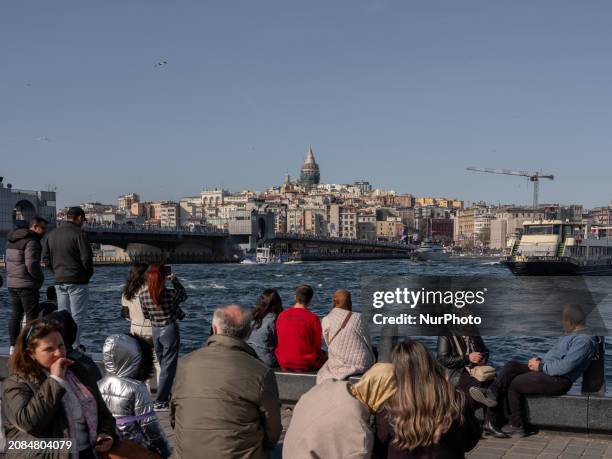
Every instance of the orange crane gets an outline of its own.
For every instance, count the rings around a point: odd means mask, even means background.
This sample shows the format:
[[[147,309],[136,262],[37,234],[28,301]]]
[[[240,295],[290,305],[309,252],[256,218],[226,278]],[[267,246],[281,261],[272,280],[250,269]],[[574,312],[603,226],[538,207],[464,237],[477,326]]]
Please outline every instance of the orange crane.
[[[541,172],[515,171],[506,169],[494,169],[486,168],[468,167],[467,170],[471,171],[488,173],[518,176],[526,177],[529,181],[533,183],[533,205],[534,209],[538,207],[539,187],[539,181],[543,178],[554,180],[554,175],[550,174],[544,174]]]

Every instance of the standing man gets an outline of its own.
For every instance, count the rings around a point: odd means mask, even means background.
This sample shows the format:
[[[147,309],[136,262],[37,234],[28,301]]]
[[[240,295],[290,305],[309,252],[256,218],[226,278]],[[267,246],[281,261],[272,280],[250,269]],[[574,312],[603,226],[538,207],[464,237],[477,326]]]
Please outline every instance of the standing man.
[[[29,229],[23,228],[12,231],[7,235],[6,257],[7,285],[12,302],[12,312],[9,321],[9,334],[11,350],[14,346],[20,331],[24,312],[28,322],[37,318],[39,299],[39,290],[44,281],[44,275],[40,264],[42,247],[41,240],[47,230],[48,221],[41,217],[33,217],[30,222]]]
[[[77,335],[74,345],[76,349],[85,350],[80,341],[81,334],[83,327],[88,304],[89,288],[89,281],[93,274],[93,253],[85,233],[81,227],[86,220],[84,210],[80,207],[70,207],[66,215],[66,222],[50,233],[46,240],[43,250],[43,259],[54,274],[58,306],[59,311],[66,310],[70,312],[77,325]]]
[[[216,309],[212,321],[212,334],[204,347],[189,354],[180,360],[173,390],[170,418],[175,434],[174,458],[179,459],[236,459],[240,458],[265,459],[275,446],[282,432],[279,395],[274,372],[259,360],[254,350],[244,341],[250,333],[251,316],[246,310],[238,306],[232,305]]]

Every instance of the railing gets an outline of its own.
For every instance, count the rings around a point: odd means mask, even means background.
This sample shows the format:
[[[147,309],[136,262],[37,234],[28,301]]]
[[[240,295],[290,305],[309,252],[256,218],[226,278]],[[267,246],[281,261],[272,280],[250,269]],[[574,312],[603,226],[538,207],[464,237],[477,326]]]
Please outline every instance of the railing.
[[[85,231],[90,232],[103,232],[126,233],[132,233],[165,234],[200,235],[229,236],[229,231],[219,229],[214,227],[171,227],[152,225],[111,224],[107,225],[99,225],[101,224],[91,225],[88,224],[84,226]]]
[[[353,245],[393,248],[405,250],[411,250],[415,247],[409,244],[405,244],[377,241],[372,241],[356,239],[310,235],[304,235],[293,233],[278,233],[271,239],[284,239],[300,241],[325,242],[338,243]]]

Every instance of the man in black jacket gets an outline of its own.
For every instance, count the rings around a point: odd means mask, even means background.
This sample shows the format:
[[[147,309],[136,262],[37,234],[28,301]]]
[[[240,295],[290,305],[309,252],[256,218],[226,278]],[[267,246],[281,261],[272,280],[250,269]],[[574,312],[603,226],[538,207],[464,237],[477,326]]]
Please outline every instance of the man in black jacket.
[[[59,310],[66,310],[70,312],[77,325],[77,335],[74,345],[78,350],[80,344],[80,338],[86,314],[89,292],[89,281],[93,274],[93,254],[85,232],[81,227],[86,220],[84,210],[79,207],[71,207],[66,214],[66,221],[48,235],[43,250],[43,259],[52,271],[54,275]]]
[[[23,228],[12,231],[7,235],[6,254],[7,286],[12,302],[12,312],[9,321],[9,329],[10,347],[14,346],[20,331],[24,312],[27,322],[35,319],[37,314],[39,301],[39,290],[44,281],[44,275],[40,263],[42,247],[41,240],[47,230],[48,221],[41,217],[34,217],[30,222],[29,229]]]

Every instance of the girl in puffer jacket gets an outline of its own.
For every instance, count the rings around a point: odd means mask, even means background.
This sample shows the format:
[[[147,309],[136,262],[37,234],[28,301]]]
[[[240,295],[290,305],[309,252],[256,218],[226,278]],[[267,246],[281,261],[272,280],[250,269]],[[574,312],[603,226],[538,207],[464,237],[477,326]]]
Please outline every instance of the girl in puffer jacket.
[[[169,444],[156,414],[145,382],[150,376],[153,370],[153,357],[151,344],[139,336],[123,334],[115,334],[106,338],[103,348],[103,359],[106,375],[98,383],[101,394],[110,411],[115,418],[120,439],[133,440],[164,458],[168,458],[171,453]]]

